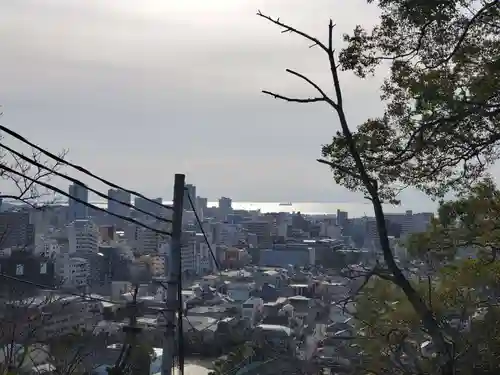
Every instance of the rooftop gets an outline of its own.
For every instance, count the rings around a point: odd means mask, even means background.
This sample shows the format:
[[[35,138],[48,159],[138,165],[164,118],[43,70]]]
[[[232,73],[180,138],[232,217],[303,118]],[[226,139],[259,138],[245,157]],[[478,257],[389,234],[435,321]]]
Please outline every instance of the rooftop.
[[[292,334],[292,330],[288,327],[280,325],[266,324],[261,324],[256,327],[264,331],[272,331],[285,333],[286,335],[291,336]]]

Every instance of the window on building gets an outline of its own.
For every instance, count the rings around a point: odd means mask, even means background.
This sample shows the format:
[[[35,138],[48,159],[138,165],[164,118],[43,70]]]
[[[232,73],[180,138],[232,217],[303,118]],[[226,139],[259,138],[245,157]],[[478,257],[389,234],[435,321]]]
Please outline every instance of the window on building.
[[[17,276],[21,276],[24,275],[24,265],[22,264],[17,264],[16,267],[16,274]]]
[[[48,263],[44,262],[40,264],[40,274],[47,274],[47,264]]]

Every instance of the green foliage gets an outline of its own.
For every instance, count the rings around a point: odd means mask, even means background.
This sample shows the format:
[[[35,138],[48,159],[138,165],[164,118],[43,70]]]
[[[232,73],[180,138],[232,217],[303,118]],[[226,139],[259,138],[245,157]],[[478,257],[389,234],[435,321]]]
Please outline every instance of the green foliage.
[[[378,181],[382,196],[386,201],[395,199],[400,187],[413,186],[432,196],[441,197],[449,190],[468,187],[486,172],[488,166],[499,157],[498,141],[500,137],[498,132],[500,104],[500,27],[498,23],[500,8],[498,1],[470,0],[368,0],[377,5],[382,14],[378,25],[369,31],[358,25],[351,35],[343,36],[348,45],[340,54],[341,67],[345,70],[352,70],[361,77],[373,72],[382,61],[390,62],[390,73],[382,88],[382,98],[387,104],[382,118],[369,119],[353,133],[357,148],[370,176]],[[323,146],[323,156],[337,165],[343,165],[343,169],[333,169],[336,181],[352,190],[366,192],[359,179],[352,176],[359,172],[348,149],[345,134],[338,133],[330,144]]]
[[[414,281],[415,287],[432,307],[448,337],[453,340],[456,353],[456,364],[457,374],[487,374],[500,367],[500,309],[495,305],[488,302],[492,290],[497,289],[500,284],[500,261],[485,263],[480,260],[466,260],[452,266],[444,267],[429,285],[427,278]],[[425,357],[418,346],[429,338],[421,328],[420,319],[399,289],[389,282],[379,279],[374,279],[357,299],[358,321],[358,328],[368,339],[364,338],[357,341],[366,354],[365,361],[368,368],[378,373],[383,373],[385,368],[391,373],[400,373],[394,359],[399,349],[403,348],[412,360],[406,366],[423,369],[428,373],[438,373],[438,364],[435,357]],[[459,331],[459,322],[463,329]]]
[[[466,375],[487,374],[493,373],[500,368],[500,310],[497,301],[500,296],[500,260],[493,256],[500,243],[500,193],[489,179],[472,187],[470,193],[461,195],[454,201],[442,202],[438,216],[426,232],[410,237],[410,251],[424,259],[433,261],[434,269],[432,276],[409,277],[414,287],[431,308],[447,337],[454,343],[457,373]],[[390,369],[394,371],[394,362],[386,353],[394,353],[403,341],[407,350],[414,352],[414,362],[418,363],[420,368],[431,374],[437,371],[437,358],[423,358],[416,344],[426,341],[428,337],[422,328],[420,318],[399,288],[385,280],[373,279],[357,298],[358,328],[368,339],[359,340],[359,344],[367,355],[367,363],[373,370]],[[458,249],[469,247],[476,251],[479,256],[471,259],[458,257]],[[463,329],[456,326],[459,321]]]
[[[454,259],[459,249],[467,249],[476,250],[481,258],[486,261],[496,258],[496,254],[500,246],[500,192],[491,180],[486,180],[470,188],[470,192],[460,195],[457,200],[444,202],[440,205],[437,216],[432,222],[428,232],[415,234],[410,237],[408,246],[410,253],[427,260],[450,260]]]
[[[246,343],[237,347],[224,358],[219,359],[215,361],[213,369],[210,373],[210,375],[232,375],[241,368],[250,363],[254,355],[254,351],[253,347],[250,343]]]

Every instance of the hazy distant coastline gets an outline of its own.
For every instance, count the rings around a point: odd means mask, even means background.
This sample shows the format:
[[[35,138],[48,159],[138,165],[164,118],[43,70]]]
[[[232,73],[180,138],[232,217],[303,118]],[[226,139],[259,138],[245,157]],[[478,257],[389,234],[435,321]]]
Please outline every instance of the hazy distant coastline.
[[[335,215],[338,210],[347,211],[350,217],[374,216],[372,207],[370,203],[342,202],[299,202],[284,206],[280,205],[280,202],[254,202],[232,201],[232,207],[236,210],[259,210],[263,213],[276,212],[299,212],[310,215]],[[405,205],[397,206],[386,205],[384,208],[386,213],[400,213],[412,209],[414,213],[435,211],[435,209],[423,209],[417,205],[416,208]],[[214,201],[209,201],[207,206],[211,207],[218,206],[218,202]],[[171,204],[171,201],[164,201],[164,204]]]
[[[248,202],[232,201],[232,207],[236,210],[246,210],[251,211],[259,210],[263,213],[276,212],[289,212],[287,213],[300,212],[309,215],[335,215],[338,210],[347,211],[350,218],[368,216],[373,218],[373,209],[370,203],[344,202],[301,202],[295,203],[291,201],[292,205],[280,205],[280,202]],[[431,212],[436,210],[432,208],[422,207],[417,203],[415,208],[407,205],[397,206],[386,205],[384,208],[386,213],[401,213],[411,209],[413,213],[424,212]],[[89,203],[102,207],[106,207],[106,202],[100,201],[93,201]],[[209,201],[207,206],[211,207],[218,206],[218,202],[214,201]],[[4,209],[8,209],[10,202],[5,204]],[[164,204],[171,204],[171,201],[164,201]],[[67,202],[62,202],[59,204],[67,204]]]

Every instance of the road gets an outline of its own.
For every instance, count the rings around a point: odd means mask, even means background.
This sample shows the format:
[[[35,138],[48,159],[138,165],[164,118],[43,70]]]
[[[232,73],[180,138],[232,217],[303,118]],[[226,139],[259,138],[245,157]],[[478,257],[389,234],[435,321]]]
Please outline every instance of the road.
[[[210,371],[211,360],[186,359],[184,370],[184,375],[208,375]],[[180,375],[178,368],[176,368],[171,375]],[[156,373],[153,375],[159,375],[162,373]]]
[[[185,365],[184,371],[184,375],[207,375],[209,374],[210,370],[209,368],[199,364],[187,363]],[[173,375],[178,375],[180,374],[178,369],[177,367],[173,373]]]
[[[314,330],[313,334],[306,337],[305,344],[305,359],[307,360],[311,359],[315,352],[317,348],[318,342],[324,338],[326,331],[326,324],[321,323],[317,323]]]

